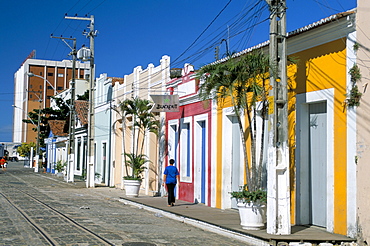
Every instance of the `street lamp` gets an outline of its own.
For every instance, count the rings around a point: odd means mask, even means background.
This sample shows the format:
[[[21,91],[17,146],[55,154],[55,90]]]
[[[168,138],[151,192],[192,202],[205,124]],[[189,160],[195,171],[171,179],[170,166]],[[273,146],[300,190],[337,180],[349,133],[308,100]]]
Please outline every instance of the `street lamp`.
[[[40,78],[44,80],[51,86],[54,91],[54,95],[57,95],[58,93],[55,87],[45,78],[41,76],[35,74],[31,72],[27,73],[28,77],[36,77]]]
[[[37,126],[35,123],[29,116],[26,111],[25,111],[21,108],[14,105],[11,105],[15,108],[22,110],[27,116],[33,125],[37,127],[36,151],[36,157],[37,155],[36,161],[35,172],[38,172],[39,153],[39,144],[40,126],[40,113],[41,107],[39,107],[38,118]],[[39,99],[40,105],[42,101],[39,97]],[[31,167],[32,167],[31,163],[30,166]],[[32,157],[31,159],[33,159]]]
[[[37,127],[37,126],[32,119],[33,118],[30,118],[28,114],[27,115],[26,111],[19,107],[15,105],[12,105],[12,107],[22,110],[26,115],[29,119],[33,125]]]

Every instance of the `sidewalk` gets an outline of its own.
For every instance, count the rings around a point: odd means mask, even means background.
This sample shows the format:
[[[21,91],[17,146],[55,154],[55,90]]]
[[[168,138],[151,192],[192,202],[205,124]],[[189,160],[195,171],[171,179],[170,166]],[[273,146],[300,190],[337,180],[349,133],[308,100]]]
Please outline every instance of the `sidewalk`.
[[[176,205],[173,207],[167,207],[167,197],[158,197],[142,195],[138,197],[129,197],[125,196],[125,191],[118,188],[99,187],[87,189],[98,196],[103,196],[110,199],[118,200],[126,205],[130,205],[153,212],[156,216],[160,217],[164,216],[176,220],[213,232],[240,240],[251,245],[276,245],[283,246],[288,245],[292,246],[299,245],[318,245],[321,243],[326,246],[335,245],[343,245],[340,243],[353,242],[356,240],[341,235],[330,233],[323,228],[303,226],[292,226],[291,231],[291,235],[275,235],[267,234],[266,230],[245,230],[241,228],[238,211],[233,209],[225,209],[225,210],[209,207],[202,204],[195,204],[180,200],[176,200]],[[75,180],[73,186],[80,188],[85,188],[85,182]],[[48,173],[41,173],[49,178],[57,179],[63,182],[62,179]]]
[[[201,228],[228,236],[237,238],[255,245],[287,245],[293,242],[297,243],[310,243],[313,245],[318,245],[321,243],[329,243],[327,245],[341,245],[342,242],[353,242],[355,240],[342,235],[334,234],[328,232],[321,228],[316,227],[296,226],[292,226],[291,235],[275,235],[267,234],[266,230],[245,230],[241,228],[240,223],[239,215],[237,210],[229,209],[223,210],[209,207],[202,204],[196,204],[177,200],[175,207],[168,207],[166,197],[160,197],[144,196],[140,195],[139,197],[131,197],[121,196],[120,201],[125,203],[155,212],[157,216],[166,216]]]

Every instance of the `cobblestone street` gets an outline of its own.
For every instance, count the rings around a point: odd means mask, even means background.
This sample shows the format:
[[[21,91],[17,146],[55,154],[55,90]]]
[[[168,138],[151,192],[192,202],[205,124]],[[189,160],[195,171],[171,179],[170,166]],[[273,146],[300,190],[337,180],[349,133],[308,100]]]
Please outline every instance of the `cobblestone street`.
[[[118,201],[123,191],[114,188],[100,187],[93,189],[87,189],[84,182],[67,183],[53,175],[48,173],[35,173],[31,168],[24,168],[22,162],[12,162],[6,171],[0,172],[0,208],[2,212],[0,222],[0,245],[245,245],[245,243],[191,226],[165,217]],[[92,233],[98,235],[93,237]]]

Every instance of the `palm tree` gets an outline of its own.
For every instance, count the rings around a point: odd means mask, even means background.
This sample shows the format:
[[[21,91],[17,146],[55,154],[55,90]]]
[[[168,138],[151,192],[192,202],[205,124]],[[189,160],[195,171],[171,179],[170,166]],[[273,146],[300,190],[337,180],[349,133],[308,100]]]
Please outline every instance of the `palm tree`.
[[[158,135],[159,121],[156,119],[154,114],[150,112],[144,112],[139,115],[138,115],[136,123],[137,123],[137,127],[138,127],[143,137],[142,136],[141,148],[139,153],[143,154],[144,142],[144,141],[148,132],[155,133],[153,134]]]
[[[115,124],[117,124],[120,120],[122,123],[122,141],[123,153],[125,153],[125,138],[126,120],[126,116],[130,114],[132,112],[129,112],[128,104],[129,100],[127,98],[126,100],[119,102],[117,107],[112,107],[112,108],[115,112],[121,116],[121,119],[115,121],[112,126],[115,133],[116,133],[114,129],[115,129]],[[128,168],[125,164],[126,172],[128,175]],[[124,155],[124,163],[126,163],[126,155]]]
[[[139,134],[142,134],[142,138],[140,152],[139,149],[139,141],[140,139],[138,135],[136,141],[136,155],[142,154],[145,140],[147,132],[152,132],[157,134],[159,123],[155,116],[151,111],[153,104],[152,102],[146,99],[141,99],[137,97],[130,101],[130,105],[134,123],[134,135],[135,137],[136,127],[139,131]],[[135,153],[135,144],[133,142],[134,149]]]
[[[146,169],[145,165],[146,163],[150,163],[150,160],[148,160],[146,155],[142,154],[136,155],[133,153],[125,153],[125,155],[128,158],[126,163],[128,167],[129,166],[132,167],[132,172],[131,176],[128,177],[131,179],[137,179],[141,180],[142,177],[141,176],[142,172]]]
[[[124,160],[126,168],[126,172],[127,176],[136,177],[138,176],[136,174],[138,166],[133,164],[137,163],[141,163],[143,165],[149,161],[142,161],[143,158],[147,158],[143,153],[144,143],[146,138],[147,132],[152,132],[157,134],[159,123],[156,119],[154,114],[150,112],[153,105],[150,101],[146,99],[141,99],[136,97],[131,99],[127,99],[119,103],[119,107],[114,110],[121,115],[123,131],[122,141],[123,147]],[[128,116],[131,116],[133,122],[132,127],[132,131],[133,136],[132,141],[132,153],[127,153],[125,148],[124,135],[124,131],[126,127],[125,123]],[[131,175],[128,175],[128,166],[132,167],[131,168]],[[140,133],[142,137],[141,140],[141,147],[139,152],[140,138]],[[140,130],[139,131],[139,135],[136,137],[136,129]],[[130,158],[128,161],[126,157]],[[144,170],[140,168],[141,172]],[[141,161],[136,160],[140,159]]]
[[[221,107],[226,99],[230,99],[238,124],[240,130],[243,149],[247,181],[246,188],[250,191],[256,191],[262,189],[262,181],[263,141],[261,141],[259,164],[257,164],[256,137],[257,139],[257,106],[261,104],[262,108],[260,112],[263,119],[267,111],[267,89],[265,83],[268,78],[269,66],[269,58],[260,51],[256,51],[237,58],[230,57],[225,63],[216,63],[204,66],[199,70],[198,75],[204,82],[200,87],[200,97],[204,100],[212,98],[217,101]],[[242,115],[247,116],[248,126],[244,129],[242,122]],[[246,141],[250,137],[250,164],[249,161]],[[264,122],[263,120],[262,127],[261,139],[264,139]]]

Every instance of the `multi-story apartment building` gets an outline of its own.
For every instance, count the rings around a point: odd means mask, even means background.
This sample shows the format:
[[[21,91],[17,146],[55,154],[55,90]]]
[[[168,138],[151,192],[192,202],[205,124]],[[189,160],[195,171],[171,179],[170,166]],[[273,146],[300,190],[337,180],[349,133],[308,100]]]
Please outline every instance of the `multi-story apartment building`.
[[[70,60],[57,61],[34,59],[27,59],[16,72],[14,75],[14,94],[13,133],[13,142],[36,142],[36,133],[31,129],[35,127],[22,121],[22,119],[27,119],[27,113],[39,108],[50,107],[50,97],[68,88],[69,88],[69,82],[72,78],[72,61]],[[87,79],[89,76],[89,63],[83,63],[76,60],[76,79]]]

